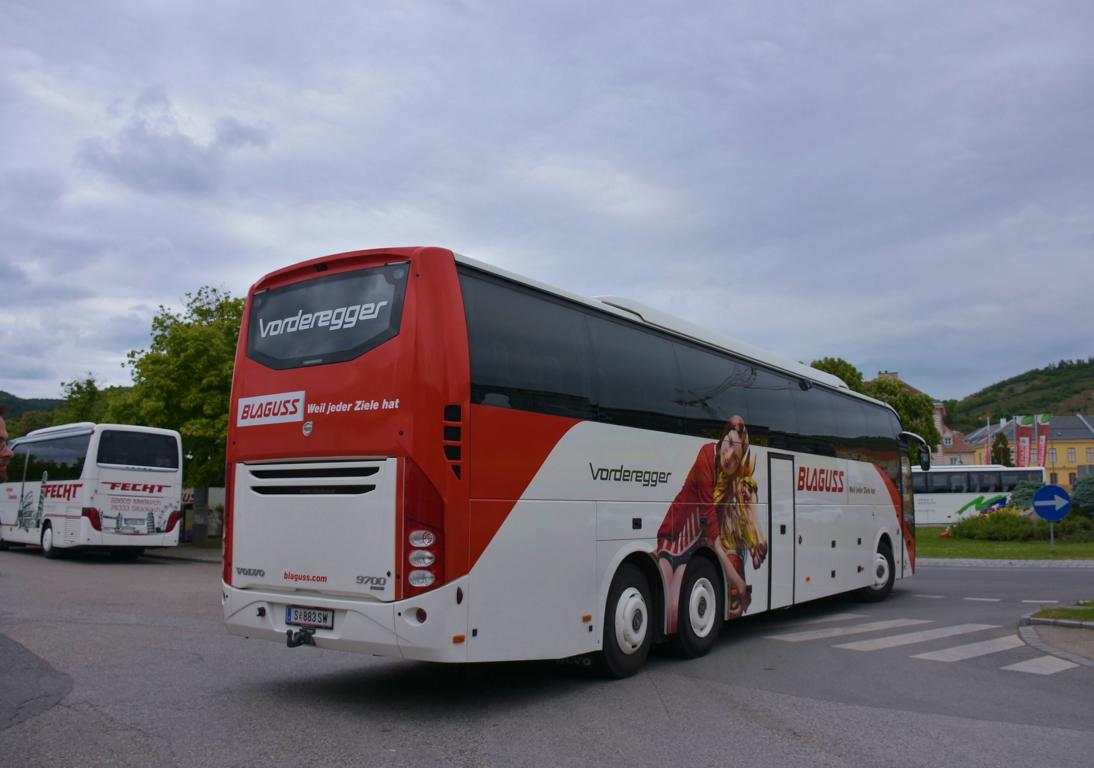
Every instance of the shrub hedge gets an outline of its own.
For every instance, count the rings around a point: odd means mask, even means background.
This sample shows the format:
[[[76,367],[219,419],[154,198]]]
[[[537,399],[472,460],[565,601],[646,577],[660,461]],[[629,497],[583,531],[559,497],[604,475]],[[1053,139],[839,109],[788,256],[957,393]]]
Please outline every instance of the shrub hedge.
[[[1004,508],[990,513],[966,519],[951,526],[950,531],[955,538],[979,540],[1003,541],[1049,540],[1049,523],[1039,519],[1034,520],[1024,516],[1013,508]],[[1064,542],[1094,542],[1094,520],[1086,516],[1070,514],[1061,521],[1055,524],[1055,539]]]

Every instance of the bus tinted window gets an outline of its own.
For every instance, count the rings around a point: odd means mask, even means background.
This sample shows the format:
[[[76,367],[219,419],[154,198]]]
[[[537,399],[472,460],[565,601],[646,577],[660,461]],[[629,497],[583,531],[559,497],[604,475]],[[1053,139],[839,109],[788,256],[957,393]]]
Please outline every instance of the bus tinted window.
[[[791,390],[798,388],[798,383],[785,375],[779,374],[758,367],[753,369],[753,376],[746,393],[748,408],[747,420],[751,440],[758,445],[793,450],[796,442],[795,437],[798,431],[797,422]]]
[[[928,479],[927,490],[931,493],[948,493],[950,488],[948,475],[944,473],[930,473],[927,475]]]
[[[920,473],[913,473],[913,488],[915,493],[923,493],[927,492],[927,475]]]
[[[247,355],[252,359],[274,369],[283,369],[339,362],[355,358],[398,335],[408,270],[407,264],[393,264],[315,278],[254,294],[249,318]]]
[[[977,472],[970,475],[970,486],[969,490],[978,493],[996,493],[1000,491],[1001,485],[1000,472]]]
[[[178,444],[174,436],[161,434],[115,430],[104,430],[101,435],[97,459],[98,464],[105,464],[173,469],[178,469]]]
[[[829,403],[833,413],[837,456],[857,460],[869,460],[865,446],[867,428],[865,411],[869,406],[842,395],[831,393],[829,397]]]
[[[91,434],[59,438],[27,443],[29,453],[26,482],[37,482],[46,479],[51,482],[80,479]]]
[[[966,473],[960,472],[950,472],[949,475],[949,491],[953,493],[965,493],[967,490],[967,483],[968,477]]]
[[[687,434],[715,439],[720,438],[727,422],[734,415],[746,416],[746,388],[755,376],[752,368],[734,359],[686,344],[675,344],[677,362],[680,372],[680,400],[683,407],[684,430]]]
[[[813,386],[803,390],[800,386],[790,390],[795,407],[799,438],[798,449],[812,453],[831,456],[836,455],[835,447],[837,428],[836,422],[839,403],[835,394],[823,389]]]
[[[1030,479],[1027,473],[1016,471],[1004,471],[1002,474],[1002,492],[1012,492],[1019,482]]]
[[[606,318],[589,316],[589,325],[596,369],[595,393],[600,421],[641,428],[680,433],[682,412],[679,376],[672,344],[662,336]]]
[[[12,446],[13,455],[9,462],[7,469],[7,482],[22,483],[27,462],[28,446],[24,444]]]
[[[591,367],[585,313],[534,292],[464,272],[460,278],[468,328],[471,374],[471,398],[473,403],[586,419],[595,418],[595,411],[591,395]]]

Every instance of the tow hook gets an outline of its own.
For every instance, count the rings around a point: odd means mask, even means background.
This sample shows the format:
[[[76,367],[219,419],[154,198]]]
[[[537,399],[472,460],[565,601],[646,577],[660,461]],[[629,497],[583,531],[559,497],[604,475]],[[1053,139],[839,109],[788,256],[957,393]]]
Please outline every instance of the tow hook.
[[[305,645],[316,645],[313,637],[315,633],[315,629],[302,628],[294,631],[290,629],[286,631],[286,640],[288,648],[293,648]]]

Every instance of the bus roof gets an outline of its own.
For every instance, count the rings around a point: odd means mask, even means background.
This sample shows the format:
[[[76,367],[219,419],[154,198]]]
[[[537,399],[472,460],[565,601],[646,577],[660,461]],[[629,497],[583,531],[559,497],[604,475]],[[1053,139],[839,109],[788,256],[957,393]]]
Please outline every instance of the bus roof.
[[[997,464],[983,465],[952,464],[954,465],[942,465],[932,466],[929,472],[944,472],[995,471],[1034,470],[1044,470],[1044,467],[1037,466],[1023,467],[1009,467]],[[923,471],[917,466],[912,466],[912,472],[919,472]]]
[[[98,424],[91,422],[79,422],[62,425],[52,426],[31,431],[18,439],[23,442],[39,439],[84,434],[93,432],[97,429],[109,428],[114,430],[129,431],[136,431],[163,434],[179,437],[179,433],[175,430],[135,425],[128,425],[105,423]]]
[[[456,261],[488,273],[621,317],[633,322],[667,331],[676,335],[730,352],[742,358],[839,391],[844,394],[882,406],[896,413],[894,409],[888,404],[852,390],[838,377],[803,364],[785,360],[765,351],[726,336],[721,335],[677,317],[629,299],[611,296],[598,297],[590,299],[456,253]]]

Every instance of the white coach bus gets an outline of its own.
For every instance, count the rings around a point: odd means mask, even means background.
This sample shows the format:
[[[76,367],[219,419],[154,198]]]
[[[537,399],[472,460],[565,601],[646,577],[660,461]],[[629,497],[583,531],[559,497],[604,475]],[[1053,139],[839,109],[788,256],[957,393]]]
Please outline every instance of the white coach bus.
[[[11,544],[38,546],[46,557],[55,557],[64,548],[106,549],[121,557],[136,558],[147,548],[178,545],[181,492],[181,442],[179,432],[147,427],[84,422],[41,429],[12,441],[13,456],[8,468],[7,481],[0,484],[0,546]]]
[[[998,465],[938,465],[925,472],[913,467],[913,485],[917,524],[931,526],[949,525],[986,512],[1008,506],[1011,494],[1020,482],[1029,481],[1045,484],[1045,471],[1043,467],[1017,468]]]
[[[231,399],[222,598],[226,624],[234,635],[444,663],[558,658],[596,653],[613,676],[634,674],[655,642],[670,642],[683,656],[701,656],[714,644],[723,621],[851,590],[877,601],[914,570],[915,548],[908,442],[925,443],[902,429],[890,406],[853,392],[836,377],[756,350],[624,299],[584,299],[437,248],[395,248],[326,256],[273,272],[251,288],[239,339]]]

